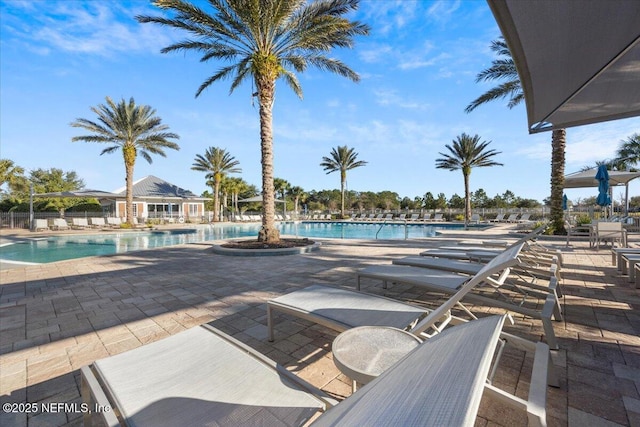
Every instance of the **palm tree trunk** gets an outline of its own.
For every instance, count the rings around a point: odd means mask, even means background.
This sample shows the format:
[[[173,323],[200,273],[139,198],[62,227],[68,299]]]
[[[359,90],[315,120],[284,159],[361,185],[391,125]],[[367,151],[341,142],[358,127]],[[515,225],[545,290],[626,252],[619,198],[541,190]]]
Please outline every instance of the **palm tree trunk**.
[[[133,225],[133,190],[134,168],[136,154],[136,150],[134,146],[127,144],[125,144],[122,149],[125,164],[126,196],[126,222],[131,225]]]
[[[471,205],[470,194],[469,173],[465,173],[463,172],[464,177],[465,197],[465,211],[464,218],[465,226],[467,225],[470,219]]]
[[[341,183],[341,219],[345,219],[345,191],[346,173],[342,172]]]
[[[256,85],[258,89],[259,104],[261,149],[262,179],[263,214],[262,217],[262,227],[258,236],[258,241],[269,243],[276,242],[280,239],[279,232],[275,226],[275,194],[273,174],[273,145],[272,122],[272,109],[275,91],[275,77],[272,79],[265,77],[256,76]]]
[[[219,193],[220,181],[216,179],[215,181],[214,179],[214,222],[218,222],[219,220]]]
[[[566,132],[563,128],[552,131],[552,153],[551,176],[551,193],[550,197],[551,209],[550,215],[551,223],[555,234],[565,234],[564,223],[564,213],[562,209],[562,202],[564,187],[565,154],[566,140]]]

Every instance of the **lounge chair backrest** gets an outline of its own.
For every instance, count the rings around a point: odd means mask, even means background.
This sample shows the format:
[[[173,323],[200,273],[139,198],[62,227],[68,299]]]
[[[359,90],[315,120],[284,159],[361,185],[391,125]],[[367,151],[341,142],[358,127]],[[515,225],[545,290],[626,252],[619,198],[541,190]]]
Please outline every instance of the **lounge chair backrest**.
[[[518,257],[525,243],[521,243],[516,245],[511,246],[488,262],[477,274],[472,277],[448,300],[417,324],[411,331],[416,334],[426,331],[431,328],[444,318],[448,316],[451,309],[462,300],[464,296],[472,290],[476,286],[484,282],[487,278],[496,273],[502,272],[501,276],[504,277],[508,274],[511,267],[519,263]]]
[[[90,217],[91,225],[100,226],[104,226],[105,224],[104,218],[98,217],[92,217],[91,219]]]
[[[88,222],[86,218],[74,218],[72,219],[74,227],[75,226],[82,227],[88,227]]]
[[[34,227],[36,230],[41,229],[47,229],[49,228],[46,219],[35,219],[34,222]]]
[[[320,416],[312,426],[473,426],[491,366],[492,359],[506,316],[491,316],[453,327],[427,340],[374,380],[343,401]]]
[[[53,221],[53,226],[59,228],[68,228],[68,225],[66,221],[62,218],[55,218]]]
[[[602,221],[597,223],[597,229],[598,233],[605,232],[620,232],[622,229],[622,223],[620,222],[602,222]]]
[[[537,237],[548,227],[547,224],[543,224],[519,239],[509,247],[513,247],[519,245],[523,243],[529,242],[533,240]]]

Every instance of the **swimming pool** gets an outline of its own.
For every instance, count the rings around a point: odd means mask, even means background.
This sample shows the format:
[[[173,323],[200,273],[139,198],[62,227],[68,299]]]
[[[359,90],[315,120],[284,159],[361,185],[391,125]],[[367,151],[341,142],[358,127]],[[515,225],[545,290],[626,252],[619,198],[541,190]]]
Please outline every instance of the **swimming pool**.
[[[201,226],[190,229],[159,231],[116,232],[100,234],[28,238],[23,241],[0,246],[0,262],[5,261],[24,263],[45,263],[91,256],[107,255],[131,251],[207,241],[257,236],[261,224],[218,224],[211,226]],[[303,222],[299,223],[281,223],[278,227],[281,234],[301,237],[347,239],[396,239],[434,237],[439,229],[462,229],[462,224],[439,224],[435,225],[415,224],[384,224],[348,222]],[[473,225],[475,229],[488,227],[485,225]]]

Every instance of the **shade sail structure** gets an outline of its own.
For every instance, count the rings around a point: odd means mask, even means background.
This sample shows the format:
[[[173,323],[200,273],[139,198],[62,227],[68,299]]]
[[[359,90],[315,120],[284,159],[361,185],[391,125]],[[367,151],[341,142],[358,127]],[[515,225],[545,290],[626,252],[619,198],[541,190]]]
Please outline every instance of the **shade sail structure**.
[[[597,171],[596,169],[590,169],[590,170],[582,172],[571,174],[565,176],[564,188],[574,188],[597,187],[599,186],[599,181],[595,178]],[[640,177],[640,172],[614,171],[608,171],[609,177],[609,185],[612,186],[626,185],[630,181],[639,177]]]
[[[525,98],[530,133],[595,123],[640,115],[640,0],[541,0],[537,1],[517,0],[487,0],[507,43],[517,68]]]
[[[259,196],[256,196],[249,198],[238,200],[238,203],[254,203],[256,202],[261,203],[263,202],[263,198],[262,195],[257,195]],[[285,203],[285,201],[277,199],[274,200],[277,202]]]
[[[59,192],[54,192],[34,194],[34,197],[64,198],[95,198],[102,199],[107,198],[111,199],[123,196],[118,194],[99,190],[84,189],[84,190],[65,191]]]

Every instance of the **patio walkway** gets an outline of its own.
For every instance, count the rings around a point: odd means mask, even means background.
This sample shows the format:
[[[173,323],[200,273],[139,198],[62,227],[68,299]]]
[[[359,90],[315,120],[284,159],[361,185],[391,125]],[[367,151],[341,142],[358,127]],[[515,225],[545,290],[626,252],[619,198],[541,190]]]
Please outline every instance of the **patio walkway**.
[[[80,403],[79,368],[95,360],[125,351],[207,322],[245,342],[337,398],[350,395],[350,380],[338,372],[331,359],[331,343],[336,334],[325,328],[281,314],[276,321],[276,342],[266,341],[266,300],[315,283],[355,289],[355,270],[369,264],[388,263],[390,258],[413,254],[448,239],[469,238],[468,234],[447,233],[445,238],[405,241],[326,240],[319,252],[304,255],[253,258],[227,257],[210,253],[208,242],[140,252],[0,270],[0,399],[2,403]],[[552,356],[562,379],[560,389],[549,388],[547,409],[549,426],[640,426],[640,290],[632,287],[611,264],[610,250],[591,251],[586,242],[579,242],[567,249],[562,241],[546,242],[565,251],[563,272],[565,321],[553,323],[562,348]],[[61,426],[82,424],[81,412],[64,410],[56,413],[0,413],[1,426]],[[521,395],[527,392],[526,364],[532,361],[517,353],[507,355],[507,367],[499,372],[495,382]],[[526,425],[526,417],[484,398],[476,426]],[[379,282],[363,280],[363,290],[433,307],[434,298],[416,287],[397,285],[382,290]],[[539,321],[518,317],[510,332],[537,340],[543,331]],[[494,311],[472,306],[474,313]],[[505,237],[476,233],[485,238]]]

